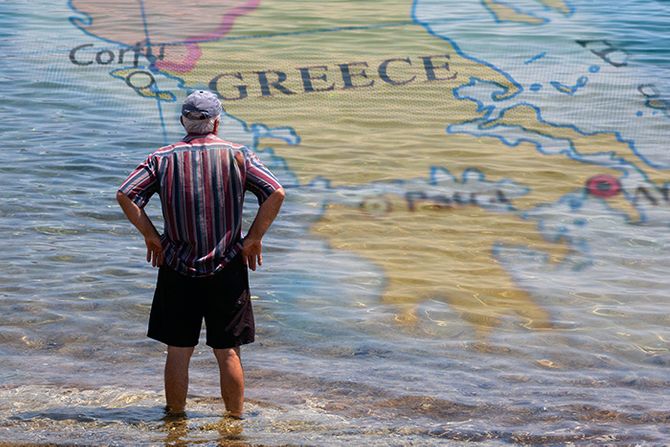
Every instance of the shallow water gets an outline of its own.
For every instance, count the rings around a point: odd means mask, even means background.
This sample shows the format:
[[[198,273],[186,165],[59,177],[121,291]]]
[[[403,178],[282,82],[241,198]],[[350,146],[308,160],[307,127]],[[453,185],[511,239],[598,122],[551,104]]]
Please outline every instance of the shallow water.
[[[670,9],[665,1],[629,0],[613,11],[610,2],[574,1],[570,11],[550,10],[534,0],[510,2],[529,15],[511,20],[508,11],[487,9],[484,2],[341,2],[336,10],[314,2],[230,2],[248,7],[239,14],[204,3],[179,10],[158,2],[119,2],[100,11],[96,2],[0,2],[0,124],[4,146],[0,154],[0,235],[6,258],[0,269],[0,444],[167,445],[661,445],[670,443],[668,258],[670,86]],[[267,236],[263,268],[251,274],[258,342],[243,348],[248,400],[244,422],[223,420],[214,358],[201,342],[193,359],[187,420],[163,421],[162,368],[165,347],[144,337],[156,272],[144,263],[143,243],[116,205],[113,194],[125,177],[151,150],[181,137],[177,111],[189,88],[208,87],[215,75],[240,71],[246,82],[248,98],[224,101],[223,137],[249,145],[277,174],[289,193],[283,210]],[[157,58],[164,43],[165,58],[152,60],[143,48],[137,64],[95,63],[98,51],[118,52],[149,34]],[[235,17],[232,29],[198,43],[201,56],[183,57],[193,37],[205,35],[202,7],[213,17]],[[283,69],[291,96],[274,87],[267,98],[251,72]],[[366,60],[371,87],[360,73],[348,90],[340,64]],[[453,80],[430,80],[423,56],[449,54],[449,70],[440,57],[431,58],[436,79],[457,73]],[[326,66],[312,71],[313,87],[334,89],[308,93],[298,67]],[[384,60],[406,58],[387,65],[390,80],[416,79],[400,86],[384,81],[378,69]],[[216,86],[224,97],[239,92],[226,78]],[[160,226],[159,201],[154,197],[147,210]],[[247,197],[246,228],[253,217],[255,199]],[[612,184],[589,186],[596,174]],[[534,16],[547,19],[543,25],[523,23]],[[140,88],[151,76],[156,80],[154,90]],[[86,44],[75,61],[70,60],[72,49]],[[104,27],[87,26],[85,12]],[[496,97],[504,87],[515,96]]]

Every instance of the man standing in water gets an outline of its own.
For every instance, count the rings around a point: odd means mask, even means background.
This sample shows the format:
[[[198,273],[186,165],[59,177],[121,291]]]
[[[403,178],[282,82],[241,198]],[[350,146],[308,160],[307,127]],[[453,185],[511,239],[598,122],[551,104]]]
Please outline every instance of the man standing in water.
[[[240,418],[243,410],[244,377],[240,357],[240,345],[254,342],[255,330],[248,281],[248,268],[254,269],[262,264],[262,238],[277,215],[284,198],[284,191],[276,178],[248,148],[221,139],[217,135],[222,107],[218,97],[211,92],[199,90],[189,95],[182,106],[181,122],[188,133],[181,142],[158,149],[129,175],[117,192],[117,199],[126,216],[144,237],[147,250],[147,261],[159,270],[149,321],[148,336],[169,345],[164,374],[167,411],[172,414],[184,413],[187,393],[189,361],[199,338],[203,317],[206,325],[208,347],[212,347],[219,366],[221,393],[229,416]],[[260,208],[245,238],[241,234],[244,194],[247,189],[257,196]],[[154,193],[159,193],[164,219],[164,235],[160,235],[143,209]]]

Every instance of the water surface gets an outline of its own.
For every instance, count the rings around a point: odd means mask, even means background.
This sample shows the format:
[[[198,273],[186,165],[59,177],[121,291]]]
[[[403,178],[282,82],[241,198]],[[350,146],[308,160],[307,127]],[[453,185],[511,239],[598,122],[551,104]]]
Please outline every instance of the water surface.
[[[668,204],[662,194],[668,181],[667,118],[670,13],[665,1],[629,0],[616,11],[606,2],[574,2],[572,16],[551,13],[534,1],[518,1],[519,8],[552,18],[543,28],[532,28],[536,39],[523,39],[528,24],[497,22],[479,2],[419,2],[375,28],[365,24],[394,8],[362,10],[356,18],[324,14],[323,23],[307,22],[310,2],[289,9],[281,2],[264,5],[279,25],[236,30],[250,38],[233,40],[260,54],[296,31],[305,43],[313,35],[331,70],[356,55],[379,65],[356,32],[378,33],[382,47],[389,29],[414,61],[411,69],[424,70],[422,46],[412,47],[412,39],[435,38],[435,45],[450,45],[452,58],[479,64],[482,77],[495,75],[521,85],[522,93],[499,106],[489,94],[501,87],[461,77],[444,89],[446,113],[433,108],[435,97],[407,94],[389,105],[382,87],[342,99],[333,123],[313,114],[304,92],[305,109],[279,102],[225,102],[224,137],[252,146],[287,186],[288,198],[265,243],[264,267],[251,275],[258,331],[257,342],[242,349],[247,376],[247,418],[240,423],[223,420],[214,357],[201,342],[192,361],[188,416],[185,421],[163,421],[162,369],[165,347],[144,337],[156,273],[144,260],[144,244],[117,206],[113,195],[127,174],[154,149],[181,137],[177,109],[187,90],[220,73],[224,58],[182,75],[187,85],[180,88],[174,67],[154,65],[143,54],[139,63],[175,101],[155,99],[156,91],[132,90],[115,65],[76,65],[68,57],[77,45],[93,44],[89,59],[100,50],[126,48],[117,39],[84,32],[68,19],[85,17],[66,2],[0,3],[0,124],[4,146],[0,154],[0,233],[5,259],[0,270],[0,443],[97,445],[619,445],[661,445],[670,442],[668,276]],[[537,107],[554,130],[575,126],[573,154],[555,134],[550,147],[547,127],[534,131],[527,115],[508,125],[508,144],[465,118],[483,119],[474,109],[493,104],[496,111],[522,102]],[[469,204],[433,199],[441,184],[429,173],[444,173],[443,183],[485,196],[500,187],[511,200]],[[623,72],[574,41],[583,37],[607,40],[629,58]],[[588,191],[581,176],[585,165],[587,176],[605,173],[621,182],[622,194],[608,199]],[[296,44],[292,53],[287,46],[262,69],[296,69],[307,50]],[[486,179],[470,190],[456,165],[486,170]],[[124,15],[107,23],[114,35],[133,36],[137,29]],[[173,23],[173,11],[149,3],[151,23]],[[510,171],[501,151],[526,150],[528,157]],[[616,147],[618,140],[634,141],[624,162],[606,153]],[[583,90],[560,94],[561,85],[573,87],[581,76],[591,76]],[[409,156],[390,169],[388,153],[394,149]],[[159,201],[154,197],[147,210],[160,226]],[[255,199],[247,197],[246,228],[253,217]],[[655,93],[635,93],[653,78]],[[331,29],[333,20],[362,30]],[[244,54],[232,52],[226,60],[242,64]],[[333,104],[322,101],[323,117],[333,112]],[[336,169],[345,155],[351,160],[346,171]],[[406,107],[424,113],[402,119]],[[603,148],[590,154],[589,137]],[[392,147],[374,143],[386,139],[399,141]],[[263,122],[283,114],[286,122]],[[645,186],[655,202],[638,189]],[[402,126],[412,118],[418,127]]]

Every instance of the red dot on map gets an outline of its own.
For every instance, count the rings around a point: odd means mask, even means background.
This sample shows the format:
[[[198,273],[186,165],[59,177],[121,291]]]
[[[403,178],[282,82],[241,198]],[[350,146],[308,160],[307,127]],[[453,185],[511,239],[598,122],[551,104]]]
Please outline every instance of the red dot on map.
[[[621,183],[616,177],[609,175],[603,174],[591,177],[586,184],[587,191],[592,195],[603,198],[609,198],[621,193]]]

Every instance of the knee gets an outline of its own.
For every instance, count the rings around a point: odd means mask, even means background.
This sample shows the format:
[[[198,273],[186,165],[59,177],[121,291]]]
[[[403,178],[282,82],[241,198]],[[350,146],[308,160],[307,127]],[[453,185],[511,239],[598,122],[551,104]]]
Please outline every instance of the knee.
[[[239,347],[235,348],[217,349],[213,349],[214,354],[219,362],[240,362],[240,354]]]

